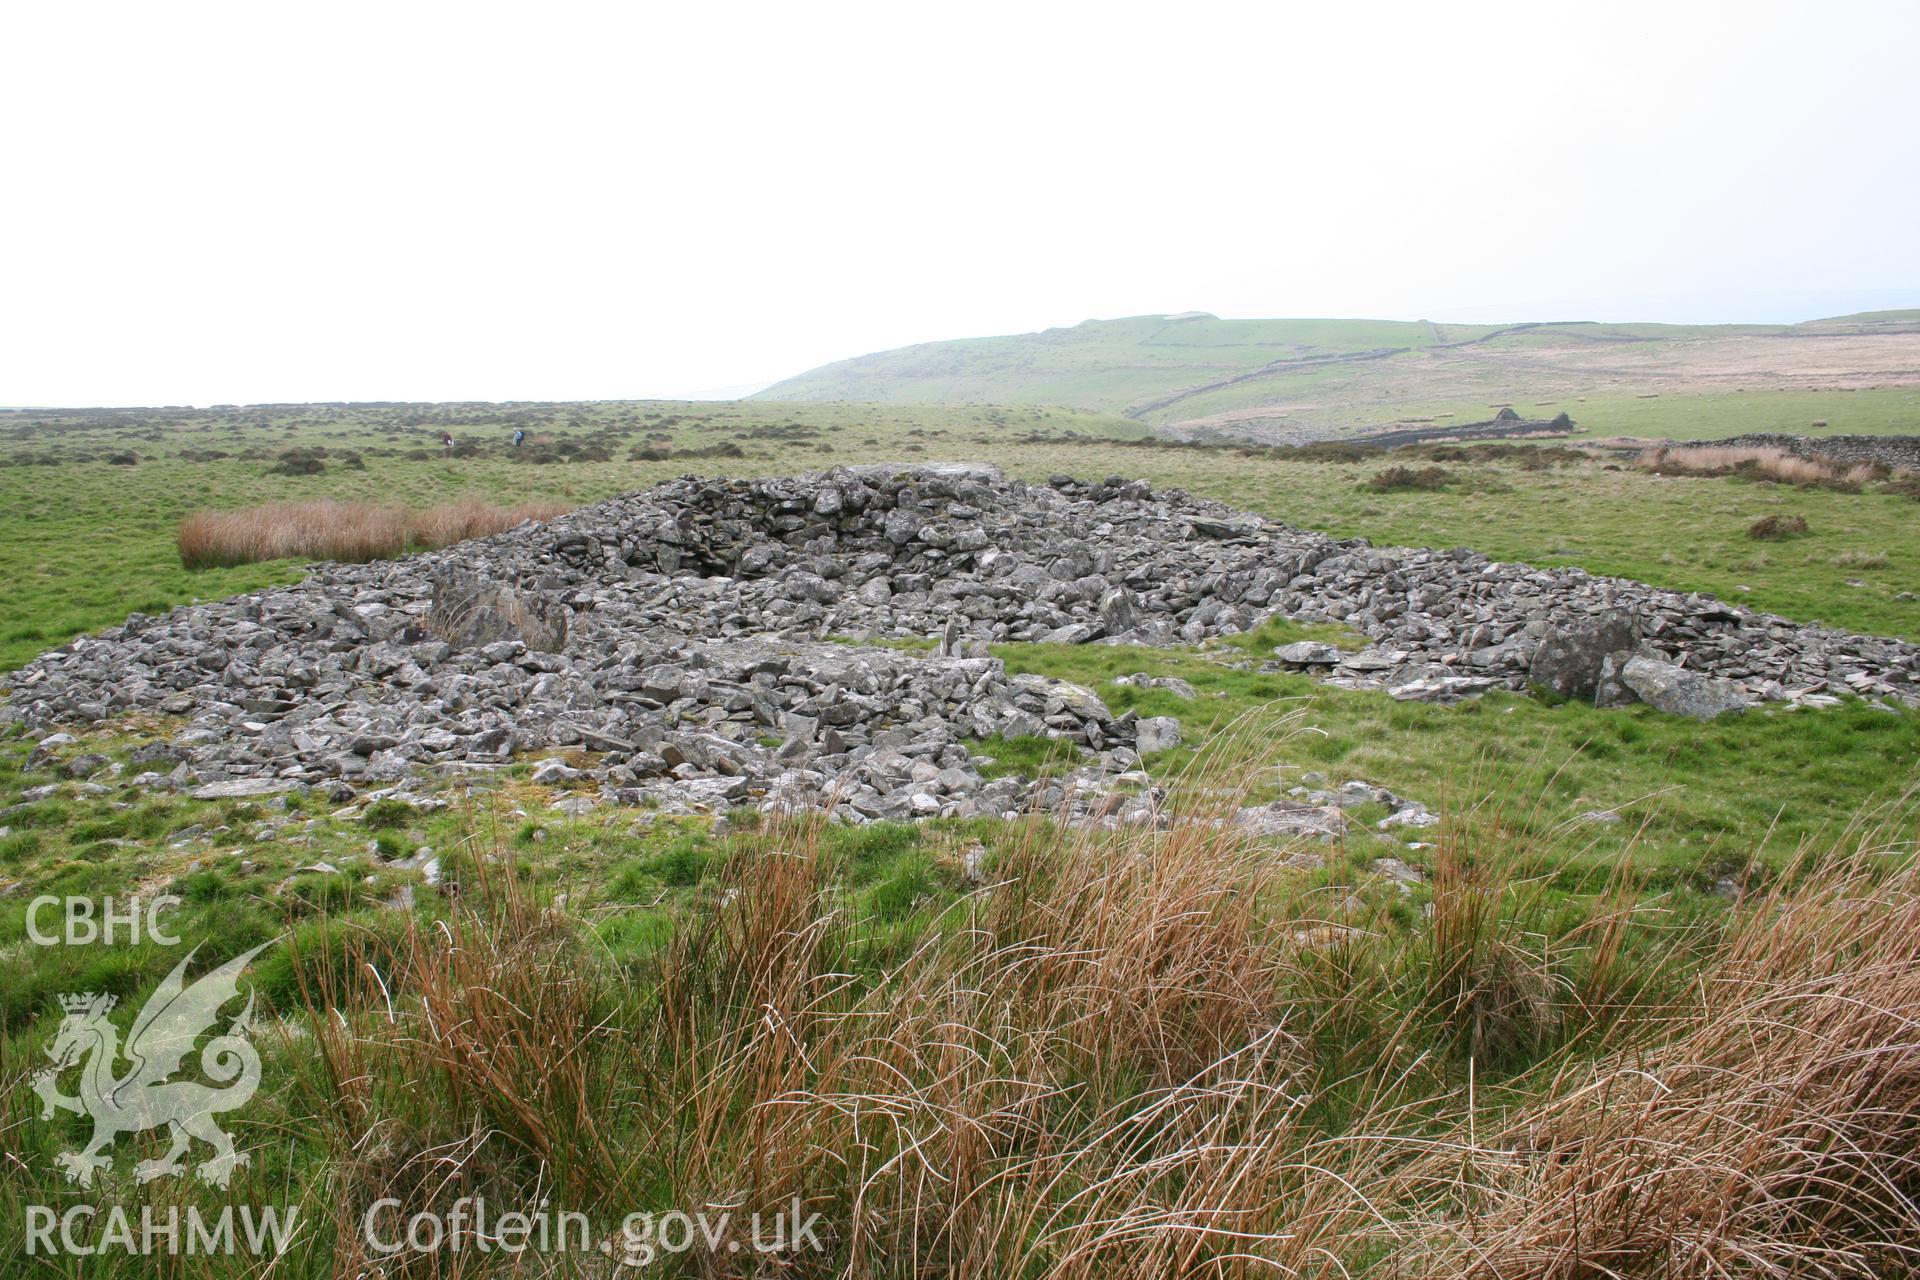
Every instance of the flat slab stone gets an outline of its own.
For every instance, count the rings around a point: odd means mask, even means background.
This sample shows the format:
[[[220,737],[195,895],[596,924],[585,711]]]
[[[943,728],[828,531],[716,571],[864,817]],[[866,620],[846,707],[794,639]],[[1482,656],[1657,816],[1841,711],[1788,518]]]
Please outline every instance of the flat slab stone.
[[[210,800],[254,797],[288,792],[300,789],[304,784],[284,779],[266,778],[247,778],[210,783],[192,789],[187,793],[191,799]]]
[[[1265,838],[1301,838],[1336,839],[1346,834],[1348,827],[1346,816],[1337,808],[1308,805],[1285,801],[1274,801],[1269,804],[1242,808],[1236,812],[1233,823],[1254,835]]]

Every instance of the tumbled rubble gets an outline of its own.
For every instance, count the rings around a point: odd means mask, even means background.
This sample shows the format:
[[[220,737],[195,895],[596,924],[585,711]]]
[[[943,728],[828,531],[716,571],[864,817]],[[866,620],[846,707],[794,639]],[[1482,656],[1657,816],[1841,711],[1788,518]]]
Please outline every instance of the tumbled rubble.
[[[1920,700],[1920,652],[1902,643],[1806,626],[1695,596],[1573,570],[1495,563],[1471,552],[1378,547],[1301,530],[1133,480],[1010,482],[990,467],[848,468],[783,480],[683,479],[436,553],[369,565],[320,565],[303,583],[128,622],[50,653],[17,673],[3,716],[43,727],[141,710],[185,717],[170,778],[178,785],[384,784],[421,769],[450,773],[495,769],[528,753],[580,752],[544,776],[583,805],[611,800],[679,805],[823,805],[850,819],[1011,812],[1038,798],[1026,781],[984,778],[969,740],[1049,735],[1084,747],[1082,772],[1054,786],[1092,797],[1138,768],[1137,723],[1078,686],[1008,673],[985,647],[992,642],[1176,644],[1250,630],[1272,616],[1344,624],[1371,639],[1359,654],[1313,643],[1285,646],[1277,658],[1340,682],[1421,698],[1526,687],[1555,636],[1630,618],[1633,655],[1734,682],[1751,701],[1854,693]],[[833,642],[843,637],[940,639],[934,654]],[[1156,722],[1153,746],[1177,736]]]

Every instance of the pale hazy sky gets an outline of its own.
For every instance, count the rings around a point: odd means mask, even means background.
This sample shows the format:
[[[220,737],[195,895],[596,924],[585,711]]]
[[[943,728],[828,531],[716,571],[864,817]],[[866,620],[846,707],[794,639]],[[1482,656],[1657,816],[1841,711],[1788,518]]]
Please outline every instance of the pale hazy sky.
[[[1872,306],[1920,305],[1920,6],[1912,3],[1132,4],[260,4],[7,4],[0,17],[0,404],[134,404],[323,399],[571,399],[683,395],[775,379],[842,356],[915,342],[1190,308],[1234,316],[1789,320]]]

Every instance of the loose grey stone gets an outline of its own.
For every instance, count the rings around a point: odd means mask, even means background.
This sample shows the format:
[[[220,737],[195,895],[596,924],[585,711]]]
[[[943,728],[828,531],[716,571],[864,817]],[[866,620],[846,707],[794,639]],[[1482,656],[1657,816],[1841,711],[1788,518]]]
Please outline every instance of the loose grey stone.
[[[256,797],[295,790],[301,785],[296,782],[273,778],[244,778],[211,783],[193,788],[188,793],[191,798],[198,800],[208,800]]]
[[[549,757],[536,765],[529,779],[537,785],[550,785],[579,777],[580,771],[571,767],[563,760],[557,757]]]
[[[1348,825],[1345,815],[1335,808],[1276,801],[1263,805],[1240,808],[1235,815],[1235,824],[1255,836],[1266,838],[1291,838],[1310,837],[1322,839],[1336,839],[1346,834]]]
[[[1636,657],[1626,662],[1620,672],[1622,682],[1645,702],[1658,710],[1703,721],[1748,708],[1752,703],[1740,687],[1732,682],[1648,658]]]
[[[1335,646],[1327,643],[1308,641],[1298,641],[1276,647],[1273,652],[1277,660],[1287,664],[1301,666],[1331,666],[1341,662],[1342,651]]]
[[[1136,723],[1137,749],[1142,755],[1170,749],[1180,745],[1183,739],[1179,721],[1172,717],[1150,717]]]
[[[64,763],[61,770],[68,778],[82,779],[91,777],[105,769],[111,764],[109,757],[99,753],[84,753],[71,758]]]
[[[1373,860],[1370,866],[1374,872],[1404,886],[1424,883],[1425,877],[1420,871],[1398,858],[1387,857]]]

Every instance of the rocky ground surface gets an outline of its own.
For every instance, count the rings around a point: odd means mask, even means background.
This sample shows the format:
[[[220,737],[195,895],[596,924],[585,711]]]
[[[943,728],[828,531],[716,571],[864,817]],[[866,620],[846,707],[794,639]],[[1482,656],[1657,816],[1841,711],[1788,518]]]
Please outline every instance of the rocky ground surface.
[[[1920,650],[1898,642],[1831,631],[1621,579],[1491,562],[1471,552],[1378,547],[1301,530],[1133,480],[1010,482],[989,466],[855,467],[781,480],[683,479],[445,551],[369,565],[321,565],[301,584],[145,617],[46,654],[16,674],[0,717],[48,730],[138,711],[181,717],[186,727],[152,750],[148,781],[212,795],[392,784],[417,772],[480,773],[534,753],[537,780],[567,787],[576,806],[622,801],[719,810],[736,804],[825,806],[846,819],[997,814],[1070,800],[1085,814],[1118,821],[1155,821],[1160,800],[1138,757],[1178,742],[1178,722],[1113,714],[1092,690],[1035,676],[1008,676],[989,642],[1181,644],[1249,630],[1272,616],[1346,624],[1372,642],[1358,653],[1312,642],[1281,646],[1270,661],[1400,697],[1443,700],[1535,685],[1604,703],[1639,700],[1703,719],[1767,700],[1817,703],[1848,693],[1920,703]],[[1082,749],[1083,768],[1037,792],[1031,781],[986,778],[969,741],[1033,735],[1066,739]],[[938,638],[934,653],[838,642],[845,638]],[[1298,813],[1282,804],[1273,821],[1330,824]]]

